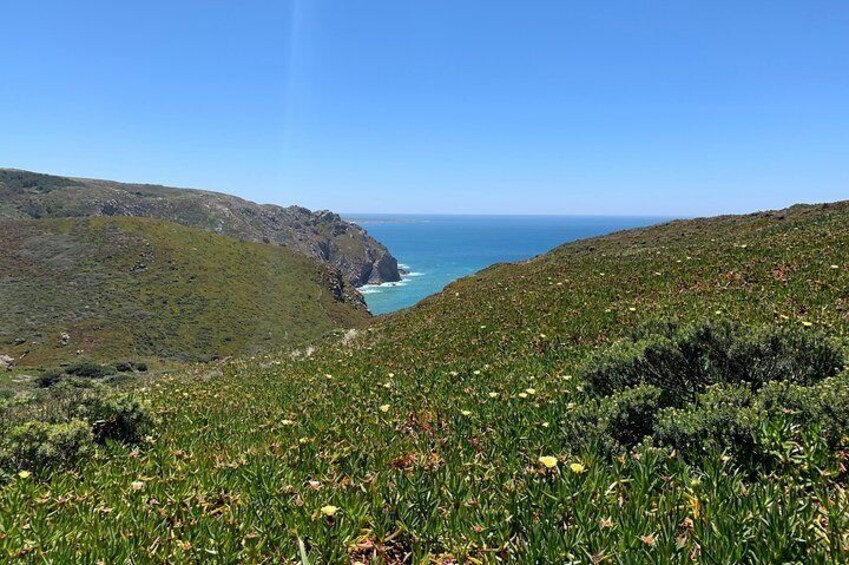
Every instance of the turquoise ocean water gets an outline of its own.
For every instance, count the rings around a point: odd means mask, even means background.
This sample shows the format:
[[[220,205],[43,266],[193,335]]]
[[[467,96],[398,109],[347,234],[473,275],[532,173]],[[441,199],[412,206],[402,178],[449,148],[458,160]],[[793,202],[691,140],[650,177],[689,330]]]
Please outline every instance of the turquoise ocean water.
[[[450,282],[478,271],[497,262],[512,262],[524,260],[545,252],[563,243],[624,229],[660,223],[669,219],[656,217],[546,216],[466,216],[349,214],[346,218],[361,225],[373,236],[386,245],[408,273],[401,282],[366,286],[361,289],[372,312],[377,315],[408,307],[429,295],[440,291]]]

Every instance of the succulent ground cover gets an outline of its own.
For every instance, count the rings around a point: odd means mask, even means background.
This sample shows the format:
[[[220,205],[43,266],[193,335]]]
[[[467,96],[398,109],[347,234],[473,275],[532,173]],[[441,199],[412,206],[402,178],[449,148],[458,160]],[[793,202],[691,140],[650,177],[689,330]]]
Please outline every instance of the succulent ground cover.
[[[135,443],[107,440],[73,465],[44,474],[33,468],[6,468],[0,497],[0,552],[8,561],[52,562],[469,563],[844,563],[849,553],[849,501],[846,494],[849,376],[845,369],[849,283],[849,205],[841,203],[753,215],[678,222],[570,244],[523,264],[496,266],[453,285],[413,309],[380,319],[354,337],[329,336],[309,356],[281,353],[193,367],[131,384],[132,395],[155,420],[152,431]]]

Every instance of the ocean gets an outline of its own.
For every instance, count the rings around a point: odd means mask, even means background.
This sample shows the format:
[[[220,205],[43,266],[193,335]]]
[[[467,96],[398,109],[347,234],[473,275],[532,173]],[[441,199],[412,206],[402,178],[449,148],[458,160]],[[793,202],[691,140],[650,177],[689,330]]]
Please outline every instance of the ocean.
[[[469,275],[497,262],[513,262],[528,259],[567,242],[630,228],[660,223],[669,219],[656,217],[552,216],[484,216],[349,214],[344,217],[362,226],[374,237],[387,246],[407,273],[401,282],[365,286],[360,289],[372,313],[377,315],[391,312],[411,306],[422,299],[443,289],[450,282]]]

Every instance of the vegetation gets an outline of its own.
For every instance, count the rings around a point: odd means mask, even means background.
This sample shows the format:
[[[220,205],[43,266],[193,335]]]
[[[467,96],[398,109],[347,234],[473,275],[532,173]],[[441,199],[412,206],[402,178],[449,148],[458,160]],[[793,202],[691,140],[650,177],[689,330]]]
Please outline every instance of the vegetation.
[[[68,380],[49,389],[7,400],[0,408],[0,476],[7,480],[17,472],[18,478],[43,477],[50,473],[81,463],[94,453],[95,445],[112,441],[127,444],[138,444],[153,427],[153,419],[137,399],[126,393],[120,393],[93,381]]]
[[[186,361],[266,350],[310,340],[338,327],[361,327],[369,317],[363,305],[345,294],[352,291],[333,270],[280,247],[249,243],[165,222],[140,218],[117,217],[80,219],[0,221],[0,260],[7,275],[0,279],[0,352],[18,359],[19,366],[54,366],[64,361],[76,362],[81,355],[96,361],[110,361],[127,357]],[[84,364],[66,369],[67,374],[92,377],[115,373],[115,368]]]
[[[841,563],[849,557],[849,500],[846,493],[849,374],[844,368],[849,302],[849,205],[842,203],[747,216],[678,222],[569,244],[524,264],[497,266],[455,284],[415,308],[381,319],[354,338],[328,337],[312,356],[264,355],[224,362],[220,372],[201,365],[150,381],[136,390],[160,421],[140,446],[107,441],[72,468],[43,475],[10,474],[0,494],[0,550],[10,561],[103,562],[520,563]],[[77,436],[66,430],[56,444],[73,446]]]
[[[297,253],[328,264],[340,270],[347,283],[357,286],[365,284],[400,280],[397,262],[383,245],[371,237],[361,227],[343,220],[336,214],[326,211],[313,212],[297,206],[283,207],[272,205],[261,205],[230,195],[206,191],[173,188],[146,184],[129,184],[104,180],[71,178],[0,168],[0,220],[116,216],[144,217],[168,221],[248,241],[280,244]]]

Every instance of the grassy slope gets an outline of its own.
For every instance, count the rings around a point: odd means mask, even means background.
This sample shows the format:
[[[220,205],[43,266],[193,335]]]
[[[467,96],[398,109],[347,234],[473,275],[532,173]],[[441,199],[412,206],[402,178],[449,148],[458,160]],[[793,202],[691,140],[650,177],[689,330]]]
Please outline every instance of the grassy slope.
[[[85,356],[113,360],[135,357],[198,357],[211,354],[228,355],[293,345],[338,327],[357,327],[368,319],[364,311],[334,300],[329,286],[330,269],[278,246],[248,243],[169,223],[148,219],[118,217],[106,218],[0,222],[1,258],[6,274],[0,278],[0,350],[16,357],[28,351],[23,364],[48,364],[71,357],[81,348]],[[68,347],[59,347],[59,334],[65,330],[72,336]],[[16,339],[26,339],[26,343],[14,345]]]
[[[840,340],[846,337],[846,304],[849,281],[849,204],[801,208],[777,214],[681,222],[570,244],[525,264],[500,266],[458,282],[420,306],[384,319],[350,345],[329,347],[310,360],[296,361],[273,357],[230,363],[218,379],[189,374],[157,382],[146,394],[163,420],[160,434],[143,450],[128,453],[119,448],[77,474],[58,474],[46,485],[15,478],[0,497],[1,550],[12,556],[47,554],[61,559],[120,561],[130,556],[160,561],[296,561],[299,537],[315,562],[475,559],[484,562],[706,562],[840,561],[846,556],[849,503],[841,486],[827,478],[803,486],[779,476],[752,485],[721,459],[694,469],[676,457],[655,453],[604,461],[593,449],[573,453],[563,442],[561,423],[581,400],[581,383],[571,378],[598,346],[653,322],[715,318],[797,325],[807,322]],[[541,454],[560,457],[559,472],[544,472],[536,460]],[[321,513],[326,504],[339,507],[332,518]],[[581,462],[587,472],[571,472],[568,464]]]

